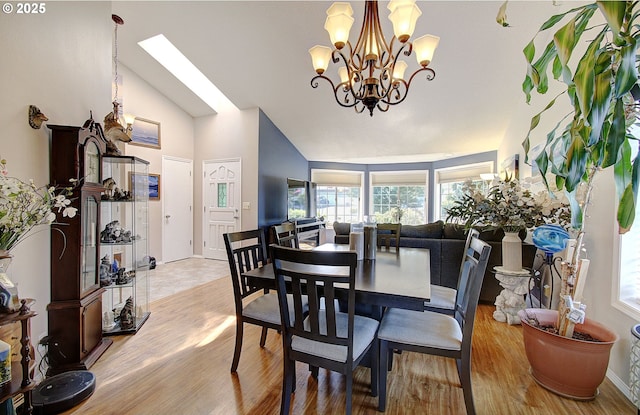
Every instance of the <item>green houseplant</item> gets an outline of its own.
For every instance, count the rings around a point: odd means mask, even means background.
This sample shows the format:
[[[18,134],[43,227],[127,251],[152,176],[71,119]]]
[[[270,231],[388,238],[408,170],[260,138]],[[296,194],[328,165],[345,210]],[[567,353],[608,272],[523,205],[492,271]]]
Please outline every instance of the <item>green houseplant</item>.
[[[630,132],[631,127],[637,120],[637,99],[640,95],[637,55],[640,35],[638,28],[640,7],[637,1],[598,1],[574,8],[564,13],[552,16],[540,28],[539,33],[554,28],[553,38],[542,51],[535,51],[536,35],[523,50],[527,63],[527,72],[522,87],[528,103],[534,91],[542,95],[548,93],[550,76],[561,84],[562,92],[551,99],[542,111],[533,117],[523,145],[528,163],[531,147],[531,137],[543,114],[551,108],[562,98],[568,99],[570,110],[547,134],[540,153],[531,155],[547,186],[566,191],[571,206],[572,224],[577,233],[576,246],[562,263],[561,272],[562,285],[556,323],[559,337],[572,338],[575,321],[565,318],[572,312],[571,301],[580,301],[585,283],[588,260],[580,258],[583,243],[585,210],[589,205],[594,177],[602,169],[613,168],[618,201],[617,220],[622,234],[633,225],[640,178],[640,154],[632,159],[632,145],[639,145]],[[506,2],[498,13],[497,21],[506,27]],[[596,379],[592,393],[602,380],[608,363],[608,350],[600,380]],[[592,398],[587,390],[577,397],[586,399]],[[612,344],[617,338],[614,332],[607,340]],[[534,376],[537,371],[527,349]],[[536,377],[539,382],[550,389],[549,383]],[[578,358],[577,365],[584,367],[584,358]],[[573,371],[562,363],[561,368],[566,372]],[[574,379],[587,376],[573,372]],[[525,330],[525,349],[527,345],[527,330]]]
[[[633,95],[638,88],[638,63],[636,59],[639,34],[636,26],[640,9],[637,2],[600,1],[574,8],[565,13],[553,16],[542,25],[538,33],[561,25],[543,51],[537,54],[533,38],[523,50],[529,67],[522,86],[528,103],[534,90],[540,94],[548,93],[549,75],[564,85],[563,91],[549,102],[543,110],[532,118],[529,131],[523,145],[529,162],[530,136],[538,124],[543,113],[550,109],[563,94],[569,98],[571,110],[546,136],[543,148],[533,161],[539,169],[546,184],[565,190],[571,205],[573,227],[577,230],[577,245],[563,272],[563,295],[569,295],[574,299],[581,296],[581,292],[575,293],[575,288],[584,287],[584,281],[579,282],[585,211],[589,204],[594,176],[604,168],[613,168],[619,202],[617,216],[620,232],[628,230],[633,224],[640,177],[640,153],[631,161],[631,145],[638,142],[628,130],[637,121],[637,102]],[[564,318],[559,323],[561,334],[571,336],[572,327]],[[606,23],[594,25],[590,23],[597,12]],[[581,56],[572,56],[582,49],[575,46],[585,43],[586,49]],[[548,171],[555,177],[554,184],[547,181]]]

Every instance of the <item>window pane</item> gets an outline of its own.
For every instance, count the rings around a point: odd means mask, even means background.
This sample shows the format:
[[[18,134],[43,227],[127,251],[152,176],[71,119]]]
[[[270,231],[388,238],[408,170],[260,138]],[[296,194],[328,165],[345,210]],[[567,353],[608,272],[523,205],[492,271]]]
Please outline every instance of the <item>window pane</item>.
[[[373,213],[378,223],[394,223],[399,222],[406,225],[414,225],[426,223],[426,209],[425,186],[413,185],[405,186],[373,186]]]
[[[318,185],[316,193],[316,197],[317,215],[325,218],[327,225],[332,226],[334,221],[343,222],[357,222],[361,216],[359,211],[360,199],[360,187],[334,186],[324,186]]]
[[[630,230],[620,237],[620,250],[619,299],[623,302],[639,311],[640,311],[640,251],[637,246],[640,246],[640,205],[636,203],[635,219],[634,223]],[[633,148],[632,160],[637,152],[637,147]],[[636,137],[639,135],[634,131]]]
[[[218,195],[217,206],[220,207],[227,207],[227,183],[218,183]]]

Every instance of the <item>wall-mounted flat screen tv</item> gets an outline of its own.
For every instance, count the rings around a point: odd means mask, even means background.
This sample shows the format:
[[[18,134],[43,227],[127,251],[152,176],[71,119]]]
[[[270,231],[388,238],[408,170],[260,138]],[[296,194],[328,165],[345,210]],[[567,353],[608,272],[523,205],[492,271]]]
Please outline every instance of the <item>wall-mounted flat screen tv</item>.
[[[287,195],[287,219],[289,220],[305,218],[309,218],[315,216],[315,192],[316,184],[303,180],[288,178],[287,183],[288,190]]]

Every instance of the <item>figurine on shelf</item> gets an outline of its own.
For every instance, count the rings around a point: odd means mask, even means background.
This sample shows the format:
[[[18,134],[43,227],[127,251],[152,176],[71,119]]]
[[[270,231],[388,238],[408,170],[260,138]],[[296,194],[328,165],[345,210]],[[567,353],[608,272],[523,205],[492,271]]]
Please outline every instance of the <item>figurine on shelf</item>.
[[[112,274],[111,270],[112,266],[109,254],[106,254],[101,260],[99,272],[100,284],[101,287],[107,286],[112,284]]]
[[[130,283],[132,279],[130,272],[127,272],[124,267],[120,268],[117,272],[116,281],[116,285],[122,285]]]
[[[111,178],[104,179],[102,183],[104,188],[105,188],[104,193],[102,196],[103,201],[104,200],[109,200],[113,199],[114,191],[116,187],[116,183],[114,179],[110,177]]]
[[[119,317],[120,327],[123,330],[128,330],[133,328],[135,324],[134,320],[133,309],[133,298],[129,297],[126,301],[124,306],[120,313],[120,319]]]
[[[118,220],[114,220],[106,225],[104,230],[100,233],[100,243],[114,243],[119,235],[120,228],[120,224]]]

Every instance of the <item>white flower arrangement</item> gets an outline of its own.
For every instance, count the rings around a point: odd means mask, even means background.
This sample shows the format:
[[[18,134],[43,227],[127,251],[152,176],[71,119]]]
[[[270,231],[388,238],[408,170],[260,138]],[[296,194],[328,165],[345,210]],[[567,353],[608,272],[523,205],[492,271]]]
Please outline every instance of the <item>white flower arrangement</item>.
[[[71,193],[72,187],[60,189],[52,186],[45,186],[37,187],[30,179],[28,183],[9,175],[6,167],[7,161],[0,158],[0,250],[9,251],[27,237],[32,229],[40,225],[49,225],[55,221],[57,213],[62,213],[63,217],[72,217],[76,216],[77,209],[71,206],[71,200],[67,198]]]
[[[486,194],[482,192],[469,180],[463,184],[461,197],[454,201],[453,205],[447,211],[447,221],[463,223],[467,229],[475,225],[486,226],[491,229],[501,229],[506,232],[518,232],[523,229],[530,229],[545,224],[557,224],[566,228],[570,224],[571,214],[568,202],[550,193],[546,189],[535,193],[531,191],[531,181],[527,179],[520,181],[514,179],[508,180],[499,180],[495,179]]]

